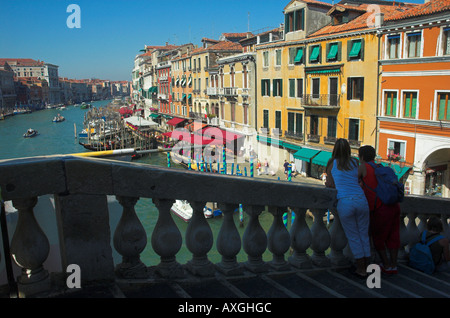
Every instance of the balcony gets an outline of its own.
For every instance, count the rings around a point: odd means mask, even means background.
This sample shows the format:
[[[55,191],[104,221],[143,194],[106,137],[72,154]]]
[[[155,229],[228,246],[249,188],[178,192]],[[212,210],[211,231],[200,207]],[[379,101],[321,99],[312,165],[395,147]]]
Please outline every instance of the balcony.
[[[253,297],[315,297],[450,297],[450,280],[447,274],[425,275],[406,266],[409,248],[416,243],[429,215],[439,213],[445,224],[444,232],[449,233],[448,223],[450,199],[420,196],[407,196],[401,204],[400,237],[401,241],[399,274],[394,277],[382,277],[382,288],[369,289],[363,281],[347,273],[352,258],[348,253],[346,238],[334,207],[336,191],[321,185],[194,172],[104,159],[67,156],[51,156],[0,161],[0,184],[4,200],[11,200],[18,213],[18,223],[11,241],[11,255],[23,272],[14,280],[18,287],[20,297],[155,297],[183,298],[192,297],[242,298]],[[49,256],[49,241],[37,222],[35,206],[40,196],[53,195],[55,206],[49,205],[57,227],[62,272],[48,272],[45,262]],[[181,265],[176,259],[184,237],[173,220],[170,209],[175,199],[188,199],[194,210],[193,216],[183,234],[193,260]],[[151,198],[157,207],[158,221],[148,234],[135,212],[135,205],[140,198]],[[223,214],[220,232],[215,240],[208,222],[203,215],[204,202],[218,202]],[[66,269],[71,263],[81,267],[81,289],[69,290],[66,286]],[[116,228],[110,228],[107,196],[115,196],[122,213]],[[247,220],[244,235],[240,238],[233,216],[235,208],[242,202]],[[156,264],[143,264],[139,256],[148,242],[161,261]],[[266,207],[273,217],[272,225],[267,234],[260,224],[259,216]],[[283,223],[283,216],[288,206],[297,214],[289,233]],[[322,218],[328,209],[334,214],[334,220],[328,228]],[[221,261],[213,264],[208,257],[212,249],[220,255]],[[113,249],[122,256],[121,262],[114,267],[112,255]],[[248,261],[238,263],[236,255],[243,248]],[[308,210],[315,216],[311,228],[306,222],[306,214]],[[272,256],[272,260],[267,262],[261,257],[267,249]]]
[[[215,87],[207,87],[207,95],[211,96],[215,96],[219,94],[219,88]]]
[[[319,143],[320,141],[320,135],[310,134],[308,134],[307,137],[308,142],[310,142]]]
[[[238,88],[236,87],[223,87],[225,88],[220,88],[219,94],[224,96],[227,97],[237,97],[238,93],[237,94]]]
[[[320,94],[313,94],[309,95],[303,95],[302,98],[302,105],[304,108],[325,109],[339,109],[340,107],[340,95]]]
[[[298,140],[303,140],[304,136],[303,137],[303,133],[299,132],[291,131],[285,131],[285,136],[286,138],[290,138]]]

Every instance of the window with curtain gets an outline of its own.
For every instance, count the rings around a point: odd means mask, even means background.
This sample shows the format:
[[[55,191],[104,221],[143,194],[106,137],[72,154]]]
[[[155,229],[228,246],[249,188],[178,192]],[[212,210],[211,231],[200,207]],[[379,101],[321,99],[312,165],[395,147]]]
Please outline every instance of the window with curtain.
[[[415,118],[416,116],[417,96],[417,92],[404,92],[403,95],[403,117],[408,118]]]
[[[397,92],[395,91],[385,91],[384,96],[384,115],[387,116],[393,116],[395,117],[397,113]]]
[[[408,57],[420,57],[421,43],[421,32],[414,32],[416,33],[411,33],[407,34],[407,51]]]
[[[387,37],[387,57],[390,59],[394,59],[399,58],[399,57],[400,35],[391,35]]]
[[[444,93],[440,92],[439,94],[438,92],[438,102],[437,119],[440,120],[449,121],[450,119],[450,93]]]

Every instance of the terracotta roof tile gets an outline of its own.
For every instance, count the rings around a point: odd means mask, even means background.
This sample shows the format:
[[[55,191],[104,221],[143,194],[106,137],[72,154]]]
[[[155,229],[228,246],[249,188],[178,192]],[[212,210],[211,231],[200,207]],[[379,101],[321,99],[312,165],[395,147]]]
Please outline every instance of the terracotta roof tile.
[[[367,19],[374,13],[371,11],[366,11],[368,7],[367,3],[351,9],[365,12],[348,22],[336,25],[332,25],[330,24],[322,28],[310,35],[310,37],[324,36],[327,35],[339,33],[372,28],[367,25]],[[383,5],[379,5],[380,11],[384,14],[385,20],[393,16],[398,13],[398,6]],[[341,5],[335,5],[338,6],[343,6]]]
[[[416,17],[433,14],[446,11],[450,11],[450,0],[431,0],[428,2],[420,5],[414,8],[409,9],[402,12],[398,12],[398,13],[388,18],[385,17],[385,21],[389,21],[398,20]]]

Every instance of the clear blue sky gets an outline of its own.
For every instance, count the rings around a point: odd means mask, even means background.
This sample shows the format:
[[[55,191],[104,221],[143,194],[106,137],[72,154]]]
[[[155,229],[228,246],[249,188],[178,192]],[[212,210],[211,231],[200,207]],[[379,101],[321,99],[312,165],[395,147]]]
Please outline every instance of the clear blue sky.
[[[87,78],[96,78],[114,80],[131,80],[131,74],[134,58],[145,45],[163,45],[167,42],[178,45],[188,43],[200,46],[202,37],[217,39],[224,32],[246,32],[250,23],[250,31],[257,31],[266,28],[274,28],[284,21],[282,11],[290,0],[174,0],[170,1],[152,0],[0,0],[0,57],[9,58],[32,58],[59,65],[59,76],[78,79]],[[72,12],[66,12],[69,4],[78,4],[81,10],[81,28],[68,28],[66,24],[67,19]],[[407,2],[423,3],[423,0],[411,0]],[[322,0],[329,3],[333,0]]]

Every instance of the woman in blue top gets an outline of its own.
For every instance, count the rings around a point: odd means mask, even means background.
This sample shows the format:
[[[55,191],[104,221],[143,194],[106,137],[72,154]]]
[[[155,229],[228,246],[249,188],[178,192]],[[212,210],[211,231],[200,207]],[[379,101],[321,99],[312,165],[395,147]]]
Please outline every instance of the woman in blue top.
[[[346,139],[338,139],[335,144],[331,158],[328,163],[326,168],[327,176],[326,187],[336,187],[338,203],[337,209],[341,223],[347,238],[349,246],[355,259],[356,267],[356,274],[363,278],[367,276],[366,268],[371,255],[369,235],[369,209],[366,197],[359,183],[359,178],[362,174],[361,169],[356,159],[352,158],[349,144]]]

